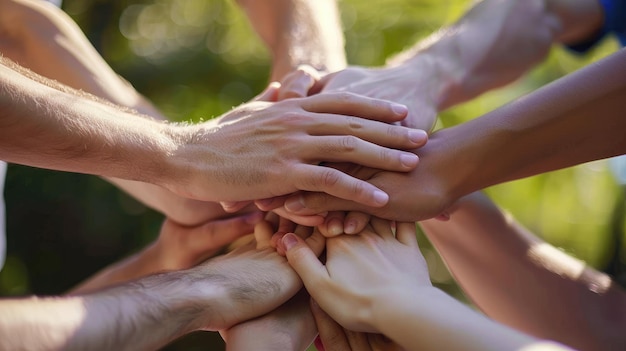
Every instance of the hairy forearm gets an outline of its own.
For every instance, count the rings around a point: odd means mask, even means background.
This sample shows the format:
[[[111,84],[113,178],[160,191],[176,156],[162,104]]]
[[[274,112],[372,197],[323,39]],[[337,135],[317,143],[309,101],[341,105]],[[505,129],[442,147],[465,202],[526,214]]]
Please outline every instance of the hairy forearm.
[[[70,350],[103,349],[130,350],[158,348],[177,337],[192,330],[192,325],[197,315],[197,309],[185,302],[185,291],[160,276],[145,278],[140,282],[121,286],[89,295],[58,298],[37,298],[6,300],[0,302],[0,348],[5,349],[44,350]],[[185,279],[181,274],[180,279]]]
[[[154,182],[163,176],[167,176],[167,157],[174,151],[176,146],[173,127],[147,118],[139,118],[135,115],[76,92],[23,70],[0,57],[0,95],[0,136],[0,158],[10,162],[51,169]]]
[[[303,64],[311,65],[319,70],[331,72],[344,68],[346,64],[344,49],[343,35],[336,0],[278,0],[272,1],[236,0],[245,11],[253,27],[270,50],[272,54],[274,62],[271,80],[279,80],[286,74]]]
[[[421,223],[426,233],[443,257],[457,280],[469,297],[489,316],[518,329],[541,338],[556,340],[579,349],[614,349],[626,342],[622,335],[626,302],[626,296],[621,290],[613,285],[609,277],[588,267],[584,263],[569,256],[539,239],[506,216],[485,198],[480,198],[477,193],[461,201],[449,221],[428,220]]]

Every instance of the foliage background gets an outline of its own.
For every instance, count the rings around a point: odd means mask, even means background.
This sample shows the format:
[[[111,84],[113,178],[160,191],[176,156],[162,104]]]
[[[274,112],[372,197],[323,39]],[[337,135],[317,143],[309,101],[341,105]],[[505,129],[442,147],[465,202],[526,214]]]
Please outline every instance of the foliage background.
[[[193,121],[218,115],[254,96],[267,82],[270,61],[268,54],[232,0],[65,0],[63,9],[75,19],[95,46],[115,70],[155,103],[171,120]],[[7,207],[8,259],[0,275],[0,296],[60,294],[104,266],[137,250],[156,238],[163,216],[145,207],[99,178],[10,165],[5,188]],[[588,164],[494,187],[487,190],[491,197],[528,227],[556,246],[623,281],[624,189],[609,172],[606,160]],[[444,25],[457,19],[470,4],[469,0],[387,0],[383,2],[340,0],[346,39],[346,49],[350,65],[382,65],[387,57],[402,50]],[[510,100],[595,60],[617,49],[616,42],[608,38],[601,46],[585,56],[576,56],[561,48],[555,48],[546,62],[515,84],[443,113],[439,127],[451,125],[476,117]],[[436,253],[421,236],[434,283],[463,300],[463,297]],[[224,349],[220,338],[211,333],[196,333],[170,344],[166,350]]]

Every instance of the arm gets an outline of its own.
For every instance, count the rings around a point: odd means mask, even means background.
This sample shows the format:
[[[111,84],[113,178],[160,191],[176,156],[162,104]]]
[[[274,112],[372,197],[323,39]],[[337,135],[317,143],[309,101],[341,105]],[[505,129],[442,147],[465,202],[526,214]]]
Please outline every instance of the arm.
[[[272,249],[256,248],[254,243],[212,260],[189,270],[158,274],[130,283],[86,295],[55,298],[7,299],[0,301],[0,349],[31,349],[50,350],[63,348],[69,350],[104,349],[134,350],[159,348],[175,338],[194,330],[220,330],[271,311],[285,302],[302,288],[301,281],[285,260]]]
[[[460,200],[453,210],[449,221],[428,220],[421,223],[426,233],[443,257],[457,280],[469,297],[489,316],[501,322],[541,338],[550,338],[582,350],[621,349],[626,343],[622,332],[626,324],[626,294],[605,275],[542,241],[502,212],[484,196],[477,193]]]
[[[253,27],[270,50],[273,57],[273,66],[270,81],[279,81],[287,74],[303,64],[310,65],[320,71],[331,72],[344,68],[346,64],[345,59],[343,36],[336,0],[273,0],[269,1],[245,0],[237,0],[238,4],[244,9]]]
[[[597,0],[575,0],[571,1],[553,0],[483,0],[474,5],[463,17],[449,27],[444,28],[393,58],[383,68],[369,68],[353,67],[324,77],[317,87],[323,91],[349,91],[373,97],[388,99],[402,103],[409,107],[409,116],[402,123],[410,127],[428,130],[433,128],[438,112],[476,97],[489,90],[512,82],[545,58],[554,41],[576,41],[592,34],[601,26],[602,14]]]
[[[116,74],[93,47],[77,25],[63,11],[43,1],[8,0],[0,2],[0,51],[4,56],[41,75],[76,89],[84,91],[109,101],[116,105],[127,107],[159,120],[167,119],[127,82]],[[114,178],[108,180],[150,207],[183,224],[196,225],[225,214],[218,204],[193,200],[177,196],[163,188],[152,184]]]
[[[400,174],[355,168],[352,173],[371,182],[391,195],[391,200],[385,207],[374,209],[312,193],[298,195],[287,200],[284,205],[288,211],[301,215],[320,213],[335,210],[357,210],[396,220],[420,220],[437,216],[460,197],[492,185],[549,171],[626,153],[626,139],[623,135],[626,125],[623,112],[626,107],[626,51],[622,51],[571,74],[505,106],[465,123],[433,133],[425,146],[415,151],[420,157],[420,165],[410,173]]]
[[[288,261],[300,276],[310,294],[324,311],[345,328],[355,331],[382,333],[405,348],[412,350],[495,350],[544,349],[565,350],[566,348],[536,339],[489,320],[445,294],[431,285],[425,261],[418,249],[414,223],[398,223],[395,234],[388,221],[375,218],[366,229],[356,235],[344,235],[327,239],[326,263],[322,264],[302,240],[294,234],[288,234],[283,237],[281,243],[285,248]]]
[[[173,125],[143,118],[82,96],[78,92],[62,87],[31,74],[1,58],[0,95],[0,159],[33,166],[148,182],[162,186],[180,195],[207,201],[226,201],[249,200],[287,194],[300,188],[311,190],[325,188],[340,196],[346,196],[377,205],[387,202],[387,196],[370,185],[337,171],[319,165],[322,159],[340,160],[405,171],[417,166],[417,158],[412,154],[394,149],[417,147],[425,142],[425,133],[354,117],[337,118],[342,114],[347,113],[384,121],[403,119],[407,109],[399,105],[349,94],[327,94],[273,103],[258,101],[243,105],[215,120],[196,125]],[[378,145],[387,145],[393,149],[386,149]]]

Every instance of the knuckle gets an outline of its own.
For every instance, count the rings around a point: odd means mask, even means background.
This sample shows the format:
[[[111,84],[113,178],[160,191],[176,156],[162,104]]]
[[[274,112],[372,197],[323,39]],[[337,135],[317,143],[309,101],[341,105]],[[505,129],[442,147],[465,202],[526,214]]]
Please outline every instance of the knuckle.
[[[346,119],[346,123],[349,129],[354,132],[363,129],[364,125],[363,127],[362,121],[361,119],[353,116],[346,116],[345,119]]]
[[[381,162],[383,164],[387,164],[391,163],[394,158],[392,154],[392,151],[384,148],[382,148],[379,152],[379,162]]]
[[[322,174],[320,178],[320,185],[326,187],[333,187],[337,185],[339,183],[340,179],[339,173],[337,171],[330,169],[326,169]]]
[[[341,137],[340,142],[340,148],[342,152],[354,152],[357,147],[359,140],[354,136],[349,135]]]

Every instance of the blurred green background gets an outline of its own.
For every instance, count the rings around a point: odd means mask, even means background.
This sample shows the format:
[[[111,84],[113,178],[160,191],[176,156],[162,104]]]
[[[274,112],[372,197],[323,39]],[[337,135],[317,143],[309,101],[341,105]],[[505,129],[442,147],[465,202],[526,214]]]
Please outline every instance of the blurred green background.
[[[62,8],[75,19],[94,45],[117,72],[128,80],[173,120],[184,121],[216,116],[249,99],[261,91],[267,82],[270,62],[268,54],[233,1],[223,0],[65,0]],[[163,216],[144,207],[108,183],[96,177],[41,170],[10,164],[6,182],[5,195],[7,206],[8,259],[0,275],[0,296],[62,293],[102,267],[135,251],[156,238]],[[528,227],[561,249],[612,275],[623,284],[624,191],[609,171],[605,160],[490,188],[489,195]],[[346,49],[350,65],[382,65],[387,57],[404,49],[460,16],[471,2],[466,0],[386,0],[382,2],[351,0],[340,0],[340,5],[346,39]],[[515,84],[448,111],[441,115],[440,126],[449,126],[478,116],[544,84],[615,51],[618,47],[615,41],[608,39],[586,56],[576,56],[560,48],[554,49],[547,61]],[[424,250],[435,283],[453,295],[464,299],[437,254],[422,238]],[[168,345],[167,350],[224,349],[221,339],[213,333],[195,333]]]

